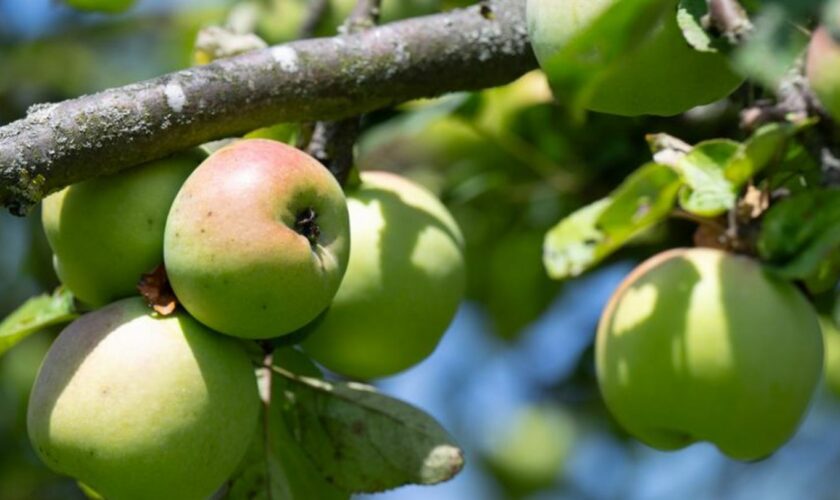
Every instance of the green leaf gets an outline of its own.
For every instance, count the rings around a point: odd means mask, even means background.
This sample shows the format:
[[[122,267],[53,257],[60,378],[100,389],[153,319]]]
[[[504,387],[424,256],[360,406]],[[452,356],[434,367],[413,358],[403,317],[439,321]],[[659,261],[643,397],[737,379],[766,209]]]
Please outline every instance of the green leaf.
[[[622,246],[639,233],[667,217],[674,205],[678,190],[681,184],[678,174],[669,167],[651,162],[640,168],[607,198],[595,202],[575,212],[563,220],[548,232],[544,244],[543,260],[549,275],[556,279],[563,279],[579,275],[593,266]]]
[[[52,294],[44,294],[30,299],[0,323],[0,356],[27,337],[50,326],[70,322],[78,316],[73,303],[73,295],[68,291],[60,288]]]
[[[258,428],[250,447],[238,470],[230,481],[226,499],[231,500],[349,500],[350,493],[341,490],[329,483],[294,439],[286,422],[284,397],[282,383],[278,383],[278,376],[268,369],[260,367],[257,371],[263,405]],[[311,362],[304,355],[291,348],[281,348],[274,352],[274,363],[301,368],[309,373]]]
[[[789,279],[815,280],[816,288],[820,289],[831,286],[832,279],[836,284],[836,270],[840,252],[840,189],[827,189],[819,191],[806,191],[791,197],[771,207],[765,216],[758,242],[758,247],[761,257],[775,266],[780,274]]]
[[[574,36],[543,68],[548,78],[554,93],[568,102],[573,113],[579,115],[584,111],[600,81],[608,75],[628,55],[632,53],[646,41],[647,35],[660,21],[664,15],[673,15],[673,0],[638,0],[615,2],[585,29]]]
[[[773,163],[780,163],[784,160],[791,139],[797,134],[803,130],[811,127],[818,122],[814,118],[797,123],[773,123],[760,127],[744,144],[736,156],[726,166],[726,178],[739,188],[751,178]]]
[[[561,285],[547,276],[541,260],[544,233],[536,230],[521,231],[513,230],[499,235],[497,243],[490,248],[481,250],[487,252],[486,259],[483,263],[484,275],[482,301],[491,319],[496,333],[501,337],[508,340],[514,340],[525,327],[539,318],[550,305]],[[518,265],[512,266],[513,261]]]
[[[686,185],[680,192],[680,204],[686,211],[706,217],[711,217],[719,215],[734,207],[737,199],[738,186],[734,185],[726,176],[726,167],[738,154],[740,147],[739,143],[723,139],[717,139],[700,143],[689,152],[677,161],[676,168],[681,174]]]
[[[599,260],[600,249],[607,238],[605,234],[597,226],[597,222],[600,217],[612,203],[611,198],[604,198],[582,208],[565,218],[548,232],[544,244],[543,260],[549,276],[555,279],[562,279],[578,276],[596,264]]]
[[[703,52],[719,52],[720,44],[719,40],[715,39],[704,29],[702,20],[708,13],[708,5],[706,0],[680,0],[677,13],[677,23],[681,30],[686,41],[696,50]]]
[[[298,376],[275,366],[275,383],[282,387],[284,415],[294,438],[310,459],[329,481],[344,490],[352,492],[379,492],[409,484],[431,485],[449,480],[463,468],[463,454],[446,431],[430,416],[408,404],[376,392],[372,387],[354,383],[330,383],[318,379]]]

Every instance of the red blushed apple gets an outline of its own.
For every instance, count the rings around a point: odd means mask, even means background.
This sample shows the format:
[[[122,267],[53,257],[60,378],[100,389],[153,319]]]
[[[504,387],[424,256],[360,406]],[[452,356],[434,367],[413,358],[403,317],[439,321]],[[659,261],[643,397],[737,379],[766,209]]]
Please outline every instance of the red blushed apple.
[[[251,139],[237,142],[218,151],[201,164],[187,180],[173,203],[167,222],[164,245],[164,258],[170,281],[180,303],[198,320],[218,331],[241,338],[268,338],[284,335],[308,323],[328,306],[336,292],[346,269],[349,253],[349,222],[346,202],[341,187],[326,168],[310,156],[290,146],[270,140]]]

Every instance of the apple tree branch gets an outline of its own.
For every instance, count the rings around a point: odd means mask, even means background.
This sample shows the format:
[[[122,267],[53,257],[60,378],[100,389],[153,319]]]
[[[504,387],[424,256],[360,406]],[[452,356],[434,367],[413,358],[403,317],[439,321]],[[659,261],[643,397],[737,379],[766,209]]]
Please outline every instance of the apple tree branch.
[[[528,42],[524,16],[524,0],[491,0],[474,7],[390,24],[353,34],[299,41],[255,51],[137,83],[54,104],[32,106],[27,117],[0,128],[0,204],[21,215],[47,194],[75,182],[106,174],[207,142],[280,122],[339,120],[416,98],[431,97],[454,91],[476,90],[506,84],[537,66]]]

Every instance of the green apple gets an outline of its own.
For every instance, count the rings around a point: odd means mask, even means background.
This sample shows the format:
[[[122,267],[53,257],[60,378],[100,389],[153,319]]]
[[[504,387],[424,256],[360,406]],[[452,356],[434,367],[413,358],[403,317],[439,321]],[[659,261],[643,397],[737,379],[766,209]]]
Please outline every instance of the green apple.
[[[96,178],[72,185],[44,199],[42,209],[42,222],[49,243],[54,255],[54,264],[58,277],[80,301],[96,307],[136,294],[136,286],[142,275],[151,271],[163,261],[163,238],[167,215],[171,204],[182,184],[204,157],[202,152],[195,150],[124,170],[115,174]]]
[[[496,441],[485,457],[486,462],[495,477],[512,498],[526,498],[557,483],[562,474],[564,466],[573,449],[576,431],[574,419],[570,413],[560,406],[545,404],[537,406],[528,406],[520,409],[508,428],[496,436]]]
[[[234,340],[211,331],[182,312],[162,319],[152,314],[140,297],[119,301],[79,318],[63,331],[48,352],[32,391],[28,411],[28,431],[35,450],[48,466],[58,472],[75,477],[110,500],[135,499],[206,499],[228,479],[244,454],[255,429],[260,405],[253,368],[243,348]]]
[[[238,337],[255,339],[275,337],[290,333],[310,322],[329,305],[338,288],[347,266],[350,240],[348,211],[342,188],[326,168],[307,154],[283,143],[261,139],[246,139],[220,149],[203,162],[185,182],[172,205],[165,229],[164,258],[170,282],[180,303],[197,319],[215,330]]]
[[[352,248],[347,272],[330,308],[305,330],[310,334],[302,344],[305,352],[329,369],[353,378],[368,379],[390,375],[406,369],[426,358],[435,348],[451,321],[463,296],[465,285],[465,272],[462,235],[455,221],[437,198],[425,189],[396,175],[384,172],[363,172],[360,187],[348,193]]]
[[[840,294],[832,299],[826,310],[821,310],[819,319],[823,334],[825,354],[824,371],[824,375],[827,386],[834,394],[840,396]]]
[[[825,357],[824,368],[825,380],[828,387],[834,394],[840,395],[840,328],[833,319],[827,316],[820,316],[820,323],[824,338]]]
[[[135,0],[65,0],[67,4],[77,10],[94,11],[109,13],[120,13],[129,9],[135,2]]]
[[[807,76],[811,87],[818,98],[831,116],[836,120],[840,120],[840,69],[840,42],[832,37],[831,33],[824,27],[820,27],[814,33],[809,47],[806,68]]]
[[[678,449],[700,440],[712,442],[725,454],[738,460],[753,460],[769,456],[792,436],[805,412],[821,374],[824,348],[815,309],[794,286],[770,274],[755,260],[710,249],[677,249],[654,256],[634,270],[616,290],[600,320],[596,343],[597,378],[605,402],[616,420],[631,434],[651,446],[665,450]]]
[[[677,0],[673,0],[674,15],[668,14],[647,36],[638,48],[624,57],[609,70],[595,88],[587,105],[589,110],[619,115],[630,116],[647,114],[668,116],[678,114],[696,106],[710,103],[727,96],[744,80],[734,73],[724,55],[697,51],[686,42],[676,20]],[[546,67],[551,59],[563,49],[570,40],[586,29],[605,11],[620,0],[527,0],[527,22],[533,48],[541,66]]]

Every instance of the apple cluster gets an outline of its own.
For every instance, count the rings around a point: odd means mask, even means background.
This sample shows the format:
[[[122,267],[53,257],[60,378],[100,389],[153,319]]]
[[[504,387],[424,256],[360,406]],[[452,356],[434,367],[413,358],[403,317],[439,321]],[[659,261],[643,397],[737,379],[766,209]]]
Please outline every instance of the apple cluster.
[[[254,367],[246,351],[247,340],[287,337],[323,366],[353,379],[367,379],[393,374],[416,364],[432,352],[451,321],[464,292],[465,274],[462,233],[447,210],[430,192],[396,174],[364,171],[357,185],[344,190],[326,168],[310,156],[286,144],[264,139],[243,139],[212,153],[188,152],[67,187],[44,199],[42,217],[58,277],[80,302],[93,310],[66,327],[48,352],[33,389],[28,414],[28,432],[38,454],[52,469],[76,478],[109,499],[207,498],[235,471],[256,428],[260,405]],[[154,313],[136,291],[139,279],[163,263],[179,307],[170,315]]]

